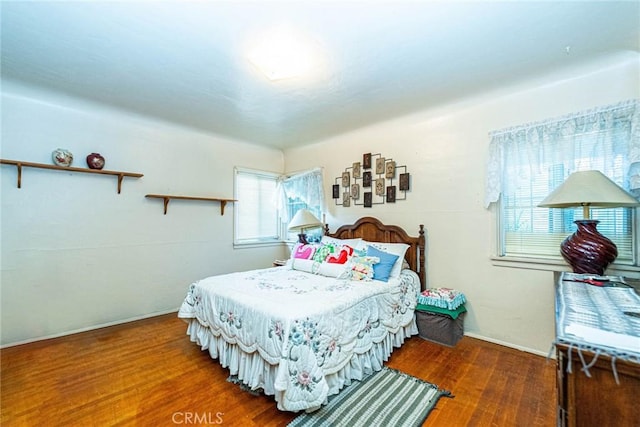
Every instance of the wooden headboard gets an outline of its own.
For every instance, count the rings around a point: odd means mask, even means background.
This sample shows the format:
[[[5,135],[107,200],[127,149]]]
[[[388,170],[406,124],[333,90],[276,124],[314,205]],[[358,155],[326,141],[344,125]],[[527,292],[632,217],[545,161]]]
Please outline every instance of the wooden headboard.
[[[420,279],[422,289],[426,289],[425,250],[425,244],[424,225],[419,225],[418,237],[410,237],[401,227],[393,225],[386,225],[382,223],[377,219],[372,217],[362,217],[352,225],[344,225],[338,228],[334,233],[330,233],[328,224],[326,224],[324,234],[331,237],[343,239],[356,238],[360,238],[372,242],[397,243],[404,243],[409,245],[405,258],[411,269],[417,273]]]

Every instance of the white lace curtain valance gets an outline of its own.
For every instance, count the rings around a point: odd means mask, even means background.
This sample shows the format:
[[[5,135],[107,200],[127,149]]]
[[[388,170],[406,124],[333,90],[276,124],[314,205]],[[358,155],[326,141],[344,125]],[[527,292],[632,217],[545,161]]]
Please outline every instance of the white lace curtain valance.
[[[319,206],[322,210],[324,206],[323,175],[321,167],[283,178],[279,180],[277,188],[277,206],[283,223],[288,223],[290,220],[289,216],[288,199],[299,199],[309,206]]]
[[[543,122],[524,125],[491,133],[487,171],[485,198],[485,207],[498,200],[502,194],[509,194],[515,189],[509,188],[522,183],[523,177],[531,177],[539,173],[541,168],[564,163],[569,171],[596,169],[611,177],[614,172],[621,170],[625,173],[622,182],[617,182],[625,188],[634,192],[640,190],[640,100],[632,100]]]

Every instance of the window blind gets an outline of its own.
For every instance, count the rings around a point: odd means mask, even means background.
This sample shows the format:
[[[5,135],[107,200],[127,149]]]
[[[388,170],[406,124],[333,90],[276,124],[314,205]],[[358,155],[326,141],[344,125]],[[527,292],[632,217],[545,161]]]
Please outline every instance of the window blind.
[[[239,202],[235,205],[236,219],[236,235],[235,239],[237,243],[243,243],[273,241],[279,239],[277,210],[275,204],[277,180],[277,175],[260,172],[244,170],[236,170],[236,198]]]

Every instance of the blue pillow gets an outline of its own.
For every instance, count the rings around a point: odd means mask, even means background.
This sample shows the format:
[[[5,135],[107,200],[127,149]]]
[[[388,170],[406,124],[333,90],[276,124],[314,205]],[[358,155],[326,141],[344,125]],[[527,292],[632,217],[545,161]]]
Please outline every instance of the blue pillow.
[[[381,260],[379,262],[373,265],[374,274],[372,279],[387,282],[389,279],[391,271],[393,268],[397,259],[398,259],[398,255],[391,254],[377,249],[369,245],[367,248],[367,256],[371,256],[379,258]]]

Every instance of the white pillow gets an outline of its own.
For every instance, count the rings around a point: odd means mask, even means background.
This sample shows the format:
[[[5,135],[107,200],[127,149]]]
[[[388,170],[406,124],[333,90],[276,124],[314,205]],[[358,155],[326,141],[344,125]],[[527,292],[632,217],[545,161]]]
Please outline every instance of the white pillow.
[[[362,241],[365,243],[374,247],[379,250],[393,254],[399,256],[395,263],[390,273],[390,278],[398,278],[401,273],[404,260],[405,254],[409,247],[409,244],[399,243],[390,243],[374,242]]]
[[[344,239],[333,238],[329,236],[323,235],[321,241],[322,244],[334,244],[337,246],[347,245],[355,249],[359,248],[362,244],[363,240],[362,238]]]
[[[350,273],[349,263],[344,264],[326,263],[324,262],[320,263],[312,260],[298,259],[290,259],[290,266],[292,269],[334,278],[347,278]]]

